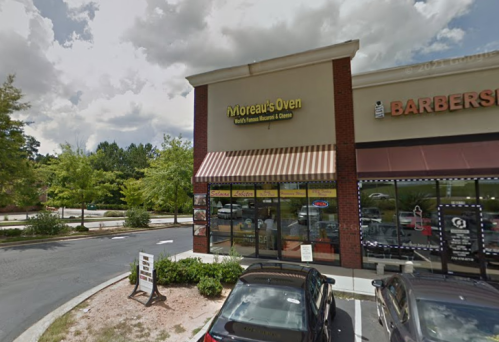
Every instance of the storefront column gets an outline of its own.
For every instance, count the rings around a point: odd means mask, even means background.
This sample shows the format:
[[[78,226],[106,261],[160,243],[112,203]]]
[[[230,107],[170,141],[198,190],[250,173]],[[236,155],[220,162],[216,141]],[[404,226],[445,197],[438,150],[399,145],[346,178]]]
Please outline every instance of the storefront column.
[[[195,87],[194,92],[194,168],[193,173],[195,176],[207,154],[207,127],[208,105],[208,86],[206,85]],[[205,236],[193,236],[193,251],[197,253],[209,253],[209,231],[208,229]],[[203,183],[193,182],[193,193],[207,193],[208,187],[208,183]],[[209,214],[209,204],[206,209]]]
[[[352,82],[350,57],[333,60],[333,73],[334,95],[336,142],[336,164],[337,184],[338,212],[340,227],[340,243],[341,263],[342,267],[353,268],[362,268],[362,256],[360,242],[358,195],[356,161]]]

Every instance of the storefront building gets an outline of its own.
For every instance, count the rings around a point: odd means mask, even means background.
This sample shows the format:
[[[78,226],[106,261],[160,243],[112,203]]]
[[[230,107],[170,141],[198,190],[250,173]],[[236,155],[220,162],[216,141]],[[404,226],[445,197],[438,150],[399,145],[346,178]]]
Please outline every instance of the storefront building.
[[[494,269],[499,249],[499,176],[499,83],[499,54],[494,53],[378,71],[352,76],[350,64],[359,46],[358,40],[248,65],[219,70],[189,77],[189,82],[195,87],[194,122],[194,248],[195,252],[228,254],[233,247],[240,255],[293,261],[300,260],[300,245],[312,244],[314,262],[351,268],[374,268],[380,261],[395,270],[409,259],[418,270],[471,275],[494,279],[499,275]]]

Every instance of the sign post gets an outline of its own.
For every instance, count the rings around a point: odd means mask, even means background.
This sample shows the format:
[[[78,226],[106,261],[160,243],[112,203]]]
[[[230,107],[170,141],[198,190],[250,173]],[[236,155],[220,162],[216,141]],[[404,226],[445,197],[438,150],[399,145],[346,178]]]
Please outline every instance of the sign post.
[[[145,305],[146,307],[151,305],[154,301],[165,301],[167,297],[160,294],[157,288],[156,279],[156,271],[154,268],[154,256],[149,254],[144,253],[140,252],[139,255],[139,263],[136,268],[137,276],[135,288],[129,298],[133,299]],[[133,296],[140,292],[149,293],[149,297],[146,303]]]

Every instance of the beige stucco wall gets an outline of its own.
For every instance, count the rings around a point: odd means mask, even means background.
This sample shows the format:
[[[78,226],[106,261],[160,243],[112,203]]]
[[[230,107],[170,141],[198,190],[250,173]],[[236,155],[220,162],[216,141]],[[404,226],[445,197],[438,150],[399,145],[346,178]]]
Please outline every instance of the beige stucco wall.
[[[386,114],[384,119],[374,119],[374,107],[377,100],[382,101],[386,112],[390,112],[390,102],[395,101],[402,101],[405,105],[408,99],[413,99],[417,102],[417,98],[440,96],[469,92],[480,92],[486,89],[490,89],[494,91],[499,88],[499,68],[486,70],[469,72],[437,77],[427,77],[423,79],[406,81],[389,84],[364,87],[356,89],[354,75],[354,106],[356,142],[367,142],[406,139],[499,132],[499,107],[495,105],[487,108],[483,107],[442,112],[393,116]],[[375,75],[369,75],[373,80]]]
[[[228,151],[283,147],[303,146],[335,143],[334,103],[332,61],[323,63],[229,81],[211,84],[208,87],[208,152],[219,151]],[[293,110],[294,115],[293,119],[275,122],[240,125],[234,125],[234,118],[227,117],[227,107],[237,105],[243,106],[261,104],[269,100],[274,103],[279,98],[286,100],[302,99],[302,108]]]

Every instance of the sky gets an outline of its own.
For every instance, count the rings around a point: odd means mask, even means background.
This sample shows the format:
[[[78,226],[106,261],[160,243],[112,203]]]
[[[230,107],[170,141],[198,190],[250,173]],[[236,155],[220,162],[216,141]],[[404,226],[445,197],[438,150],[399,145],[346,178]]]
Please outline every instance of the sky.
[[[4,82],[9,74],[16,74],[15,86],[21,88],[32,108],[15,114],[15,118],[29,122],[25,132],[40,141],[40,154],[58,154],[60,144],[68,143],[93,152],[101,141],[115,142],[124,148],[132,144],[149,143],[159,147],[165,134],[193,139],[194,92],[185,77],[203,72],[250,63],[339,43],[352,39],[360,39],[360,49],[352,62],[352,71],[356,73],[440,59],[464,56],[499,50],[499,0],[202,0],[0,0],[0,82]]]

